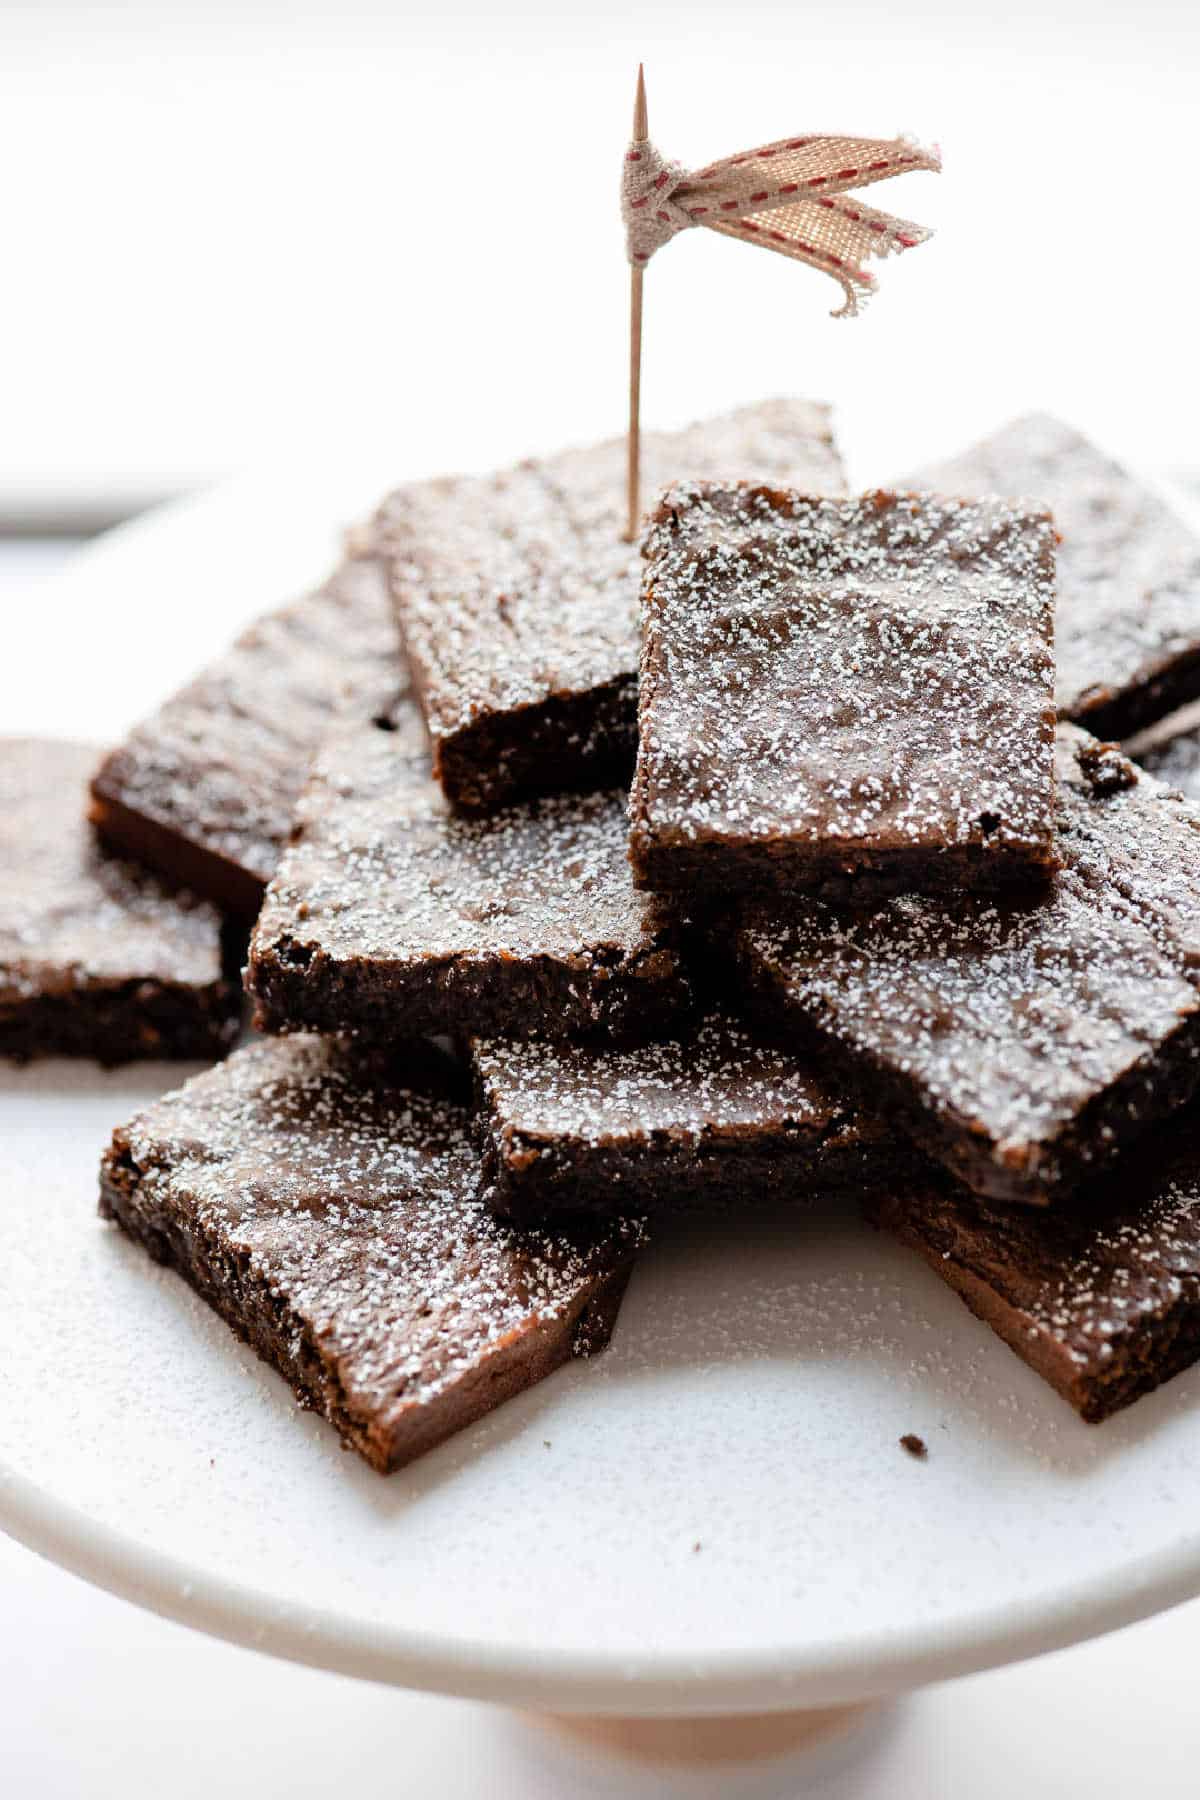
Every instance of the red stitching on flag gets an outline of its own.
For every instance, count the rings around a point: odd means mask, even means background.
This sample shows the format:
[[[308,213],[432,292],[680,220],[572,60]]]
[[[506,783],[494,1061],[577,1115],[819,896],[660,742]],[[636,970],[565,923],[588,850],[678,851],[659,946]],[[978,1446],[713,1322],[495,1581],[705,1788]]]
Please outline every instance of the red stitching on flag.
[[[851,191],[858,185],[914,167],[935,165],[935,155],[900,142],[877,145],[888,153],[832,172],[828,164],[858,140],[808,136],[781,141],[716,162],[693,174],[667,163],[652,145],[635,144],[625,153],[628,164],[648,163],[649,189],[633,173],[625,176],[623,207],[631,238],[630,259],[640,266],[683,225],[704,224],[778,248],[836,274],[852,300],[851,282],[868,291],[877,286],[872,276],[854,265],[845,253],[852,244],[871,254],[872,246],[862,243],[862,230],[888,241],[876,249],[916,247],[928,233],[866,206]],[[815,155],[805,162],[824,171],[802,179],[798,174],[770,188],[743,189],[739,173],[755,161],[770,161],[815,146]],[[861,228],[858,241],[831,223],[817,226],[818,237],[828,241],[824,248],[793,235],[787,209],[806,197]],[[747,216],[750,209],[773,209],[784,216],[783,229],[774,229]],[[667,196],[674,188],[677,205],[669,206]],[[656,194],[661,195],[656,211],[650,206]],[[730,216],[722,222],[712,215],[719,212]],[[837,196],[820,193],[831,185]],[[795,160],[782,173],[790,176]]]

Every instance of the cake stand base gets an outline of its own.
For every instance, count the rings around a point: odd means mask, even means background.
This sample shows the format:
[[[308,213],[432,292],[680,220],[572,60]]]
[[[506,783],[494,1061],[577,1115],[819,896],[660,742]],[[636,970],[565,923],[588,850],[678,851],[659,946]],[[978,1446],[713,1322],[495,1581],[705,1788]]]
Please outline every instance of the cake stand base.
[[[870,1701],[849,1705],[791,1712],[685,1717],[632,1717],[595,1715],[539,1714],[530,1716],[537,1724],[612,1753],[645,1762],[704,1765],[751,1762],[782,1757],[830,1743],[875,1720],[890,1702]]]

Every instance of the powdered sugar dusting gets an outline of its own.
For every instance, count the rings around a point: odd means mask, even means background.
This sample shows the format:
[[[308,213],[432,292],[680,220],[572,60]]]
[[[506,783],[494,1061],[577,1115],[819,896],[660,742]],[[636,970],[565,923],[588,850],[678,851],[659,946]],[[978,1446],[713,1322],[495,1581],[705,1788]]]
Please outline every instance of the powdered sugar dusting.
[[[917,1247],[953,1286],[964,1273],[996,1300],[995,1321],[1017,1353],[1040,1361],[1086,1417],[1100,1418],[1192,1360],[1200,1324],[1200,1116],[1194,1106],[1138,1155],[1133,1171],[1124,1168],[1053,1211],[991,1210],[959,1189],[898,1192],[880,1199],[880,1220]]]
[[[388,709],[405,687],[396,629],[378,563],[364,559],[348,561],[321,589],[259,620],[221,657],[147,719],[101,766],[94,789],[99,799],[116,802],[204,850],[233,863],[264,884],[276,869],[315,747],[338,717],[369,717]]]
[[[1025,495],[1053,511],[1059,532],[1056,697],[1060,712],[1104,734],[1124,735],[1163,710],[1164,700],[1148,684],[1178,679],[1186,689],[1174,699],[1190,698],[1196,691],[1196,676],[1188,669],[1200,653],[1200,538],[1169,506],[1069,426],[1047,415],[1033,415],[1015,421],[959,456],[925,469],[912,479],[916,484],[965,495]]]
[[[636,547],[623,542],[624,439],[614,440],[481,477],[455,478],[400,489],[382,505],[376,526],[380,548],[390,561],[392,585],[430,736],[437,744],[494,713],[501,714],[616,683],[628,684],[631,711],[637,663],[637,604],[641,570]],[[841,492],[843,475],[830,435],[828,408],[813,403],[776,401],[739,410],[676,433],[643,435],[643,487],[648,495],[674,476],[751,475],[800,483],[820,491]]]
[[[981,854],[955,866],[957,877],[988,882],[1053,866],[1052,702],[1053,530],[1046,515],[1018,513],[1000,503],[875,494],[854,500],[821,499],[748,485],[678,484],[664,495],[647,536],[638,766],[631,805],[633,854],[651,885],[680,884],[706,865],[723,884],[814,884],[832,865],[885,870],[913,850],[928,860],[961,845]],[[709,862],[683,853],[702,846]]]
[[[678,925],[661,900],[635,892],[628,865],[624,794],[549,797],[478,820],[455,818],[431,776],[411,710],[391,733],[368,727],[340,734],[325,747],[300,810],[298,835],[268,893],[251,948],[251,988],[263,997],[279,964],[310,966],[314,984],[363,964],[388,996],[394,1031],[419,1015],[419,1029],[585,1030],[590,1027],[650,1030],[662,1005],[679,1006],[689,993],[677,948]],[[351,1029],[362,1021],[351,998],[339,1023]],[[483,981],[490,987],[486,1015],[480,1009]],[[406,1001],[426,1009],[418,1015],[406,1012]]]
[[[272,1295],[319,1356],[350,1416],[384,1438],[415,1408],[427,1407],[477,1369],[487,1353],[515,1334],[565,1313],[633,1253],[641,1237],[637,1224],[618,1224],[601,1240],[515,1232],[495,1222],[475,1199],[478,1171],[465,1108],[366,1065],[333,1040],[295,1038],[255,1043],[137,1116],[118,1136],[113,1156],[134,1168],[133,1209],[151,1230],[168,1226],[217,1248],[206,1253],[219,1267],[247,1265],[246,1296],[231,1278],[227,1299],[251,1318],[256,1294]]]
[[[486,1106],[504,1130],[545,1138],[566,1137],[590,1146],[660,1133],[696,1139],[785,1127],[814,1140],[836,1124],[859,1136],[876,1135],[881,1128],[853,1113],[843,1098],[804,1060],[759,1038],[727,1015],[718,1013],[705,1017],[691,1036],[620,1049],[535,1041],[477,1040],[472,1048]]]
[[[91,746],[46,740],[0,739],[0,1004],[11,1006],[41,996],[66,996],[134,982],[168,983],[177,988],[218,989],[223,979],[220,920],[214,909],[188,895],[169,896],[151,876],[127,862],[101,854],[84,817],[87,781],[100,753]]]
[[[908,895],[867,913],[851,916],[819,904],[787,921],[757,913],[741,935],[741,950],[768,1003],[824,1033],[946,1133],[941,1147],[967,1179],[991,1192],[1045,1191],[1076,1171],[1072,1161],[1108,1161],[1122,1140],[1193,1087],[1200,1071],[1196,1061],[1195,926],[1200,885],[1200,835],[1194,814],[1145,777],[1133,786],[1097,795],[1077,764],[1082,734],[1059,728],[1059,830],[1063,865],[1047,898],[1000,904],[975,896],[955,907]],[[1104,1095],[1115,1109],[1097,1113]]]
[[[1064,1341],[1078,1366],[1103,1363],[1127,1340],[1138,1340],[1149,1322],[1160,1318],[1186,1297],[1200,1307],[1200,1187],[1195,1176],[1195,1145],[1191,1146],[1190,1170],[1182,1180],[1169,1180],[1159,1192],[1139,1193],[1137,1205],[1092,1221],[1075,1216],[1067,1226],[1051,1217],[1046,1228],[1048,1262],[1028,1309],[1033,1322]]]

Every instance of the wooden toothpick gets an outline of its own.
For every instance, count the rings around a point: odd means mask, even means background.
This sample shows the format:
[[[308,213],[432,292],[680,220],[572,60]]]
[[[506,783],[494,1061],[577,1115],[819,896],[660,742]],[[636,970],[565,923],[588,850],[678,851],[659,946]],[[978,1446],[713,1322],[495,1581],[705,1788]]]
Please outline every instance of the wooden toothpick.
[[[858,191],[907,172],[941,170],[940,152],[905,137],[889,139],[807,134],[771,142],[692,170],[666,157],[649,139],[643,68],[639,64],[632,138],[623,155],[621,205],[631,276],[629,405],[626,539],[633,542],[640,528],[640,392],[644,267],[653,255],[677,234],[697,226],[778,253],[831,277],[841,289],[842,302],[834,317],[853,316],[877,287],[866,261],[915,248],[931,235],[925,227],[867,204]]]
[[[627,540],[631,542],[636,538],[640,521],[640,388],[643,296],[643,268],[634,264],[631,268],[630,309],[630,350],[627,485]],[[643,67],[639,63],[633,122],[632,139],[635,144],[648,141],[648,120]]]

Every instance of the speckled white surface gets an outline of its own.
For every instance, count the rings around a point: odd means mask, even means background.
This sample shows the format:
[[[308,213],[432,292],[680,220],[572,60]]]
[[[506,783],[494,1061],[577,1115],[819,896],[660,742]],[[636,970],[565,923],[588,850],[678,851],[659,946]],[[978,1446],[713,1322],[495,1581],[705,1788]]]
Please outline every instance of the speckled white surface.
[[[89,1575],[183,1618],[309,1661],[493,1697],[631,1710],[814,1702],[895,1687],[1062,1642],[1200,1589],[1200,1539],[1193,1503],[1200,1460],[1200,1369],[1101,1428],[1086,1428],[912,1259],[854,1222],[820,1215],[688,1230],[662,1243],[638,1268],[608,1356],[562,1373],[388,1482],[359,1466],[185,1288],[95,1220],[95,1164],[112,1125],[179,1078],[176,1070],[102,1073],[59,1063],[0,1074],[0,1521]],[[162,566],[142,541],[128,562],[111,545],[97,561],[91,599],[136,626],[157,607]],[[222,556],[221,504],[209,501],[204,538],[211,576]],[[112,676],[136,690],[143,676],[128,643],[112,653]],[[928,1440],[929,1461],[915,1463],[896,1444],[910,1430]],[[69,725],[46,682],[44,725]],[[88,593],[85,563],[71,577],[75,596]],[[235,536],[249,528],[245,506],[231,514]]]
[[[360,1634],[412,1634],[505,1647],[515,1658],[624,1674],[661,1667],[723,1677],[741,1658],[809,1669],[825,1644],[870,1663],[895,1633],[970,1638],[983,1614],[1017,1604],[1030,1620],[1065,1587],[1116,1579],[1131,1557],[1182,1549],[1195,1532],[1193,1496],[1200,1459],[1200,1370],[1099,1429],[1085,1427],[920,1267],[856,1223],[822,1215],[682,1232],[643,1260],[607,1357],[561,1374],[388,1482],[359,1466],[191,1293],[93,1218],[94,1166],[109,1125],[173,1078],[164,1070],[112,1076],[50,1063],[0,1078],[0,1352],[7,1394],[0,1422],[0,1469],[21,1474],[128,1542],[181,1566],[180,1610],[212,1579],[282,1606],[293,1622],[325,1612]],[[910,1430],[929,1442],[928,1462],[914,1463],[896,1444]]]

